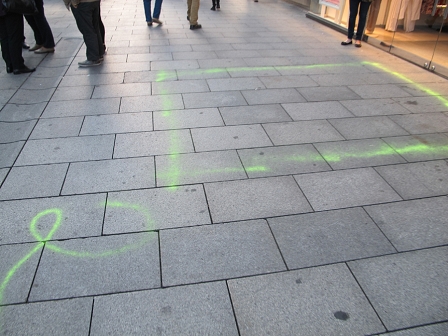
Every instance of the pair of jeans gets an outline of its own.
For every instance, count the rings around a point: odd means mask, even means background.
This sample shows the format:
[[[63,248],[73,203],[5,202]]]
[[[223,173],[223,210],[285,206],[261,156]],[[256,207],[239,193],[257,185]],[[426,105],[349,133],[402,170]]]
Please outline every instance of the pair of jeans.
[[[92,61],[98,61],[104,54],[104,43],[100,26],[100,1],[96,1],[92,2],[80,2],[76,8],[71,5],[71,9],[79,30],[83,36],[84,42],[86,46],[86,52],[87,60]]]
[[[43,0],[35,0],[36,6],[38,10],[38,13],[34,15],[25,15],[26,20],[32,29],[34,33],[35,41],[37,45],[40,45],[46,48],[54,48],[55,46],[54,38],[50,27],[44,13],[44,7]]]
[[[190,21],[190,25],[196,25],[198,22],[198,13],[200,5],[200,0],[187,0],[187,7],[188,5],[187,16],[188,16]]]
[[[348,28],[348,39],[352,39],[354,35],[354,28],[357,16],[359,10],[359,16],[356,35],[355,39],[361,41],[364,30],[366,24],[366,20],[368,12],[371,2],[367,2],[360,0],[350,0],[349,7],[350,5],[350,12]]]
[[[2,56],[5,62],[7,67],[13,69],[21,69],[25,67],[24,62],[22,55],[22,47],[24,30],[23,21],[23,14],[9,13],[4,16],[0,16],[0,40]]]
[[[153,18],[159,19],[161,10],[162,2],[164,0],[155,0],[154,9],[152,16],[151,13],[151,0],[143,0],[144,7],[146,19],[147,22],[152,22],[152,18],[155,17]]]

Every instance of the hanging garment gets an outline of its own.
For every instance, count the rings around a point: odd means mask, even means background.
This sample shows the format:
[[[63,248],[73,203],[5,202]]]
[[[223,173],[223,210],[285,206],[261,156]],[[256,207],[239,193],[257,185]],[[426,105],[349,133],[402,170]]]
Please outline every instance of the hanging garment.
[[[422,0],[392,0],[389,11],[385,29],[388,31],[396,31],[398,24],[398,20],[404,19],[404,29],[406,32],[410,32],[414,30],[415,26],[415,22],[420,18],[420,12],[422,4]]]

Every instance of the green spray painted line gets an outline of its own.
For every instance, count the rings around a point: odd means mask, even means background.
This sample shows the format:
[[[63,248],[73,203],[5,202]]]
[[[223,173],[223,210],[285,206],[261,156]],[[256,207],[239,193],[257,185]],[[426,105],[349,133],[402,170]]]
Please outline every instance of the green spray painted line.
[[[427,88],[423,85],[416,83],[410,79],[403,75],[397,72],[391,70],[379,63],[371,62],[363,62],[363,64],[371,65],[372,66],[376,67],[401,79],[407,82],[412,84],[419,89],[424,92],[425,92],[431,96],[435,97],[439,100],[446,106],[448,106],[448,99],[445,98],[438,93],[428,88]]]

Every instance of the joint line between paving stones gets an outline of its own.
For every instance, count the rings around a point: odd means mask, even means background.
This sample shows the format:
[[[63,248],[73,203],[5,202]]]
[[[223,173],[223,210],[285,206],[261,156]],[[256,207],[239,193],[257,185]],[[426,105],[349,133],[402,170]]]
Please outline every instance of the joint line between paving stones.
[[[448,322],[448,318],[447,320],[438,321],[430,323],[417,325],[414,325],[408,328],[403,328],[395,329],[388,331],[379,333],[371,334],[372,336],[387,335],[391,333],[399,332],[402,331],[415,330],[418,328],[429,326],[437,325],[441,324],[446,323]]]
[[[228,280],[225,281],[228,294],[229,300],[231,305],[232,311],[234,318],[234,319],[238,334],[239,335],[241,336],[241,334],[239,326],[237,317],[234,306],[228,283]]]
[[[158,243],[159,261],[159,266],[160,276],[159,274],[160,280],[160,284],[161,288],[164,288],[163,283],[162,266],[162,259],[161,242],[161,233],[159,229],[157,232],[158,239]]]
[[[25,303],[29,303],[29,300],[34,283],[34,282],[36,278],[40,263],[42,259],[43,254],[45,247],[46,242],[41,242],[38,244],[42,244],[42,247],[38,262],[36,266],[36,267],[30,287]]]
[[[91,334],[92,325],[93,319],[94,305],[95,301],[95,297],[92,297],[92,303],[91,314],[89,324],[89,328],[88,335],[90,336]]]
[[[247,179],[251,179],[250,178],[248,174],[247,170],[240,156],[240,154],[237,148],[236,150],[235,150],[241,164],[245,173]]]
[[[374,217],[373,219],[365,208],[367,206],[362,206],[362,208],[366,215],[370,218],[380,231],[387,240],[396,251],[397,253],[400,252],[395,246],[393,243],[387,236],[383,231],[379,225],[378,225],[374,219]]]
[[[108,202],[109,194],[107,191],[106,196],[105,202],[104,204],[103,217],[102,221],[101,236],[106,236],[108,235],[104,235],[104,227],[106,219],[107,204]]]
[[[283,261],[287,271],[289,271],[290,270],[287,264],[283,254],[275,236],[270,225],[268,220],[266,218],[265,220],[266,222],[273,238],[278,250]]]

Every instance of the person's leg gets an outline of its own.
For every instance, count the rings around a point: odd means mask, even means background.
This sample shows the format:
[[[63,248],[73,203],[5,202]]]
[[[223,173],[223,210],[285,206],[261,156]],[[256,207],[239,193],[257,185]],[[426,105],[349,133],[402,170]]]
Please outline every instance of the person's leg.
[[[36,6],[38,10],[38,14],[37,14],[33,16],[40,34],[43,40],[41,46],[42,44],[44,48],[54,48],[55,46],[54,38],[51,29],[45,16],[43,0],[35,0]]]
[[[24,15],[25,18],[30,27],[32,28],[35,40],[35,46],[31,49],[34,49],[30,51],[33,51],[43,46],[44,40],[43,36],[41,34],[35,19],[34,15]]]
[[[12,66],[15,71],[25,68],[24,60],[22,56],[22,44],[24,32],[23,19],[23,15],[14,13],[8,13],[5,17],[7,39],[10,61]]]
[[[145,13],[146,22],[152,22],[151,7],[151,0],[143,0],[144,7]]]
[[[0,41],[2,57],[4,59],[8,73],[12,73],[13,67],[9,51],[9,45],[7,28],[5,16],[0,16]]]
[[[212,6],[211,10],[215,10],[216,8],[216,0],[212,0]]]
[[[348,34],[347,36],[349,40],[353,39],[354,33],[354,28],[358,11],[359,4],[361,3],[361,0],[350,0],[349,6],[350,10],[349,19],[348,30]]]
[[[104,55],[104,54],[106,50],[105,37],[105,27],[102,21],[101,14],[101,4],[100,2],[99,13],[99,27],[102,40],[102,49],[100,49],[100,54]]]
[[[159,19],[161,11],[162,3],[163,0],[155,0],[155,2],[153,14],[153,19]]]
[[[357,29],[356,36],[356,40],[357,40],[361,41],[365,26],[368,12],[371,2],[362,2],[360,3],[359,16]]]
[[[200,4],[200,0],[191,0],[191,4],[190,15],[189,14],[190,20],[190,25],[197,25],[198,21],[198,13]]]
[[[98,61],[100,57],[100,53],[98,45],[98,39],[97,32],[94,27],[93,19],[95,4],[98,5],[99,1],[93,2],[79,3],[77,8],[71,6],[71,9],[79,30],[82,33],[84,41],[86,45],[86,55],[88,61]]]
[[[187,19],[190,20],[191,9],[192,5],[192,0],[187,0]]]
[[[104,54],[104,45],[100,26],[100,1],[96,1],[92,3],[93,5],[93,18],[92,16],[93,21],[93,25],[96,34],[99,53],[99,57],[102,58]]]

